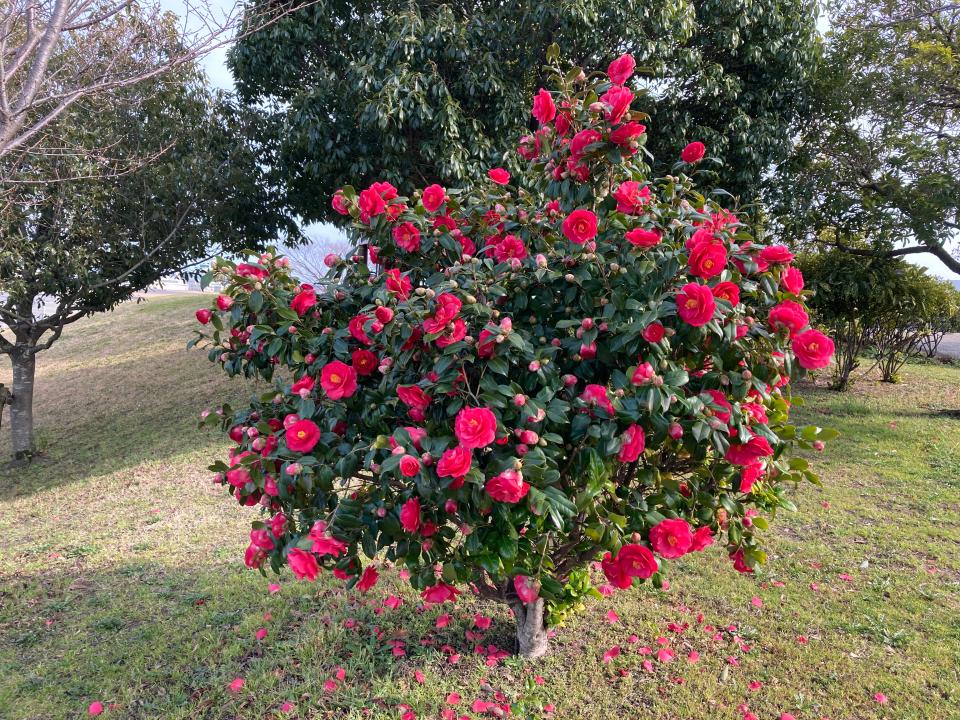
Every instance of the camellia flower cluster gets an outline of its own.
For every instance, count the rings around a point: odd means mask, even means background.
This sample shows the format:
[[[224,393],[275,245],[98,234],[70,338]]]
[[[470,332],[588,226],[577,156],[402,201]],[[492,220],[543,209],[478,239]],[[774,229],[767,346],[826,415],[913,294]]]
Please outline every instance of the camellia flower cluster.
[[[758,241],[732,211],[698,192],[693,179],[707,149],[697,141],[683,148],[673,176],[651,179],[645,162],[646,116],[634,109],[633,58],[622,56],[603,74],[555,70],[556,91],[539,90],[531,107],[540,129],[520,139],[521,173],[494,167],[467,190],[431,185],[407,198],[385,181],[360,190],[345,186],[332,200],[335,210],[350,219],[358,244],[349,257],[328,256],[326,277],[311,285],[293,279],[286,259],[269,252],[239,264],[219,259],[212,274],[227,282],[213,308],[197,311],[211,344],[210,357],[228,373],[271,379],[276,386],[242,410],[211,413],[204,422],[222,424],[235,444],[227,460],[213,465],[219,480],[242,505],[261,507],[265,517],[253,524],[245,563],[314,580],[324,567],[364,593],[376,584],[382,562],[402,564],[427,603],[453,601],[465,586],[510,604],[517,617],[520,652],[530,657],[546,651],[545,628],[581,604],[603,572],[605,587],[625,589],[639,581],[662,585],[670,562],[692,552],[721,552],[736,570],[748,573],[765,558],[758,542],[770,515],[793,507],[786,491],[799,480],[818,481],[802,458],[787,458],[792,446],[821,448],[833,431],[789,425],[791,375],[828,365],[833,343],[811,325],[803,300],[803,280],[786,246]]]

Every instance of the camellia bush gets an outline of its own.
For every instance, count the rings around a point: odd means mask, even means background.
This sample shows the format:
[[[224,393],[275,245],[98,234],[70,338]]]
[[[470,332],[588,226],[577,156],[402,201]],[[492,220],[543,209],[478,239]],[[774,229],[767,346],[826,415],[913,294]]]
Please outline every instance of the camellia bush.
[[[227,372],[271,380],[275,386],[239,412],[225,406],[202,421],[223,426],[237,446],[211,470],[241,505],[262,508],[250,534],[246,565],[314,580],[324,567],[362,593],[375,586],[381,563],[403,565],[426,603],[454,602],[464,587],[510,605],[516,618],[519,653],[531,658],[547,651],[546,627],[561,622],[588,597],[646,581],[662,586],[670,562],[694,551],[721,551],[744,574],[766,559],[757,537],[780,509],[794,510],[787,491],[798,481],[818,481],[803,458],[787,458],[792,448],[821,448],[833,431],[789,425],[791,375],[829,364],[833,342],[811,326],[803,301],[803,279],[786,247],[753,239],[731,210],[697,192],[692,176],[706,149],[696,141],[684,148],[672,177],[648,178],[645,118],[626,83],[634,69],[632,57],[619,57],[605,74],[560,70],[555,46],[549,53],[556,91],[539,90],[532,107],[540,129],[520,139],[519,154],[528,162],[521,178],[495,167],[465,190],[430,186],[408,198],[384,181],[359,191],[345,186],[331,200],[336,211],[349,216],[360,242],[349,257],[329,256],[323,284],[308,286],[291,277],[286,259],[268,252],[240,264],[218,259],[210,276],[226,283],[213,308],[197,311],[212,359]]]

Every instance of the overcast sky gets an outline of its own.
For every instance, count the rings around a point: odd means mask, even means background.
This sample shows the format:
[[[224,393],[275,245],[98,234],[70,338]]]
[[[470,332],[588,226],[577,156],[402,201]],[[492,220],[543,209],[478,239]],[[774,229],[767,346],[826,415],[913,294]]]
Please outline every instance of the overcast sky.
[[[227,47],[222,47],[204,57],[201,64],[206,71],[212,85],[227,90],[233,90],[233,79],[226,65]],[[926,267],[934,274],[956,281],[957,277],[941,261],[929,254],[906,256],[907,261]],[[315,225],[307,228],[308,235],[317,238],[325,237],[336,238],[340,233],[330,226]],[[234,0],[208,0],[209,5],[223,13],[228,13],[238,5]],[[159,0],[163,6],[182,16],[186,6],[184,0]],[[822,32],[826,32],[828,24],[823,16],[818,24]],[[953,244],[954,251],[960,242],[956,239]]]

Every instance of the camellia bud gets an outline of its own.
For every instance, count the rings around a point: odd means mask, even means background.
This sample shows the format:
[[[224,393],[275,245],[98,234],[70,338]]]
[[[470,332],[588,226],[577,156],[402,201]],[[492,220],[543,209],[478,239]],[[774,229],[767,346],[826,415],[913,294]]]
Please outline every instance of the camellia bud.
[[[597,113],[604,112],[605,108],[604,103],[597,101],[590,104],[589,107],[590,112]]]
[[[566,273],[564,277],[565,281],[570,282],[574,282],[576,278],[573,274],[569,273]]]
[[[501,332],[506,334],[511,332],[513,328],[512,319],[507,317],[501,319],[499,326]]]
[[[336,266],[339,262],[339,258],[336,254],[332,253],[328,253],[324,258],[324,263],[328,268],[332,268]]]
[[[541,365],[540,361],[535,360],[528,363],[528,370],[531,372],[537,372],[541,369]]]
[[[577,383],[577,379],[575,375],[570,374],[566,374],[561,377],[563,384],[567,387],[574,387]]]
[[[542,254],[536,254],[535,261],[538,268],[547,268],[548,264],[547,258]]]
[[[456,501],[451,499],[447,499],[444,505],[444,509],[448,514],[452,514],[457,512],[458,507]]]
[[[594,326],[594,320],[591,318],[584,318],[581,322],[581,327],[585,330],[591,330]]]
[[[386,516],[387,512],[386,508],[382,507],[378,507],[376,511],[376,513],[379,518],[383,518]]]
[[[668,435],[675,440],[679,440],[683,435],[683,429],[681,425],[675,422],[669,425],[668,430]]]
[[[304,358],[305,363],[309,365],[314,363],[316,359],[315,355],[311,353],[308,353]]]
[[[816,440],[812,443],[813,448],[818,451],[823,451],[825,447],[824,441]]]
[[[286,470],[287,474],[294,476],[299,474],[302,470],[302,466],[297,463],[292,463],[287,466]]]
[[[523,407],[527,401],[527,397],[523,394],[519,393],[514,396],[513,400],[515,407]]]

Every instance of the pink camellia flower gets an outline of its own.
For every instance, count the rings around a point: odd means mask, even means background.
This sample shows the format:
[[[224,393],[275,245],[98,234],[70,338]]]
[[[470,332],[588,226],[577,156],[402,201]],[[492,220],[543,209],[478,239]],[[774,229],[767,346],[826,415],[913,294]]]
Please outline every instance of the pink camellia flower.
[[[379,573],[373,565],[369,565],[365,567],[360,579],[355,586],[358,591],[362,593],[366,593],[375,586],[379,578]]]
[[[320,380],[321,386],[329,398],[333,400],[339,400],[350,397],[357,391],[357,373],[353,368],[339,360],[335,360],[326,364],[321,371]]]
[[[701,551],[708,547],[714,543],[713,530],[708,526],[699,527],[693,534],[690,551]]]
[[[358,199],[358,205],[361,215],[365,222],[369,223],[370,218],[383,214],[386,210],[386,203],[381,194],[371,187],[360,192]]]
[[[654,369],[649,362],[645,362],[638,365],[631,377],[631,383],[638,386],[648,383],[652,380],[655,375]]]
[[[320,437],[320,429],[314,422],[308,419],[304,419],[296,422],[286,429],[285,439],[288,449],[297,453],[309,453],[318,444]]]
[[[298,395],[305,398],[309,396],[315,385],[315,378],[308,375],[306,375],[293,383],[290,390],[291,394]]]
[[[216,299],[215,303],[217,307],[220,311],[225,311],[230,309],[234,302],[232,298],[228,296],[222,295],[218,295]]]
[[[528,256],[527,249],[522,240],[518,237],[512,234],[508,234],[498,243],[494,251],[494,256],[498,262],[504,262],[512,258],[523,259]]]
[[[630,578],[637,577],[643,579],[651,577],[658,569],[657,561],[650,549],[642,545],[636,544],[628,544],[621,547],[616,560],[623,574]]]
[[[828,366],[834,353],[834,344],[831,339],[819,331],[811,329],[798,334],[793,338],[791,347],[801,367],[809,370],[822,368]]]
[[[385,284],[387,291],[397,295],[398,299],[403,300],[407,300],[412,287],[412,283],[408,276],[402,274],[400,270],[395,268],[386,271],[385,276],[386,279]]]
[[[697,327],[705,325],[711,320],[716,309],[715,299],[709,287],[695,283],[687,283],[676,296],[677,311],[681,319],[692,326]]]
[[[782,271],[780,278],[780,283],[782,287],[792,294],[797,295],[804,289],[804,279],[802,273],[798,268],[792,267],[788,267]]]
[[[431,213],[436,212],[443,204],[446,200],[446,192],[445,188],[438,184],[432,184],[424,189],[422,195],[422,203],[425,210]]]
[[[419,529],[421,522],[421,505],[419,499],[415,497],[407,500],[401,508],[399,515],[400,522],[404,530],[409,533],[414,533]]]
[[[611,416],[615,415],[615,410],[609,397],[608,389],[605,386],[597,384],[588,384],[581,395],[581,399],[587,403],[602,408]]]
[[[620,147],[623,152],[633,156],[637,149],[630,144],[645,133],[646,127],[642,124],[636,121],[631,121],[623,124],[611,133],[609,137],[610,141]]]
[[[689,525],[686,520],[679,518],[675,519],[665,519],[650,529],[649,539],[653,550],[663,557],[669,559],[675,559],[681,557],[690,551],[693,543],[693,536]]]
[[[243,678],[236,677],[230,684],[229,688],[231,692],[235,693],[239,693],[243,689],[245,682]]]
[[[539,584],[527,576],[518,575],[513,578],[514,589],[517,595],[523,603],[527,604],[534,603],[539,597]]]
[[[514,504],[526,496],[529,490],[529,484],[524,481],[521,474],[517,471],[508,469],[488,480],[485,485],[485,489],[491,498],[499,502]]]
[[[606,552],[601,561],[601,568],[608,582],[615,587],[622,589],[630,588],[633,578],[625,573],[623,568],[612,555],[610,552]]]
[[[599,100],[607,109],[605,114],[606,120],[612,124],[618,124],[626,112],[629,111],[634,95],[630,89],[622,86],[613,86],[602,95]]]
[[[299,579],[306,579],[312,582],[315,580],[319,572],[319,567],[316,559],[313,554],[299,548],[294,548],[288,553],[287,560],[289,565],[295,576]]]
[[[633,462],[637,460],[645,448],[645,435],[643,430],[638,424],[631,424],[623,436],[623,442],[617,458],[622,462]]]
[[[349,215],[349,204],[343,193],[342,189],[338,189],[332,197],[331,204],[334,210],[341,215]]]
[[[541,88],[534,97],[532,111],[532,115],[538,120],[541,125],[546,124],[553,120],[556,115],[556,106],[549,91]]]
[[[720,243],[709,242],[696,245],[690,254],[688,262],[688,272],[692,275],[706,279],[713,277],[722,273],[726,265],[727,259],[726,248]]]
[[[657,343],[661,341],[665,334],[665,328],[661,323],[654,321],[644,328],[641,334],[644,339],[645,340],[650,343]]]
[[[739,549],[729,556],[734,565],[734,569],[741,573],[748,574],[753,573],[753,569],[746,563],[745,555],[743,549]]]
[[[363,376],[367,376],[375,372],[378,364],[376,355],[371,351],[364,349],[357,349],[351,353],[351,366],[353,371],[358,375]]]
[[[98,716],[103,713],[104,709],[103,704],[99,701],[93,701],[88,707],[88,714],[91,716]]]
[[[502,168],[489,169],[487,173],[488,177],[495,183],[501,185],[509,184],[510,176],[509,172]]]
[[[787,329],[791,337],[795,335],[807,325],[809,321],[809,317],[802,305],[793,301],[785,300],[776,305],[770,310],[768,318],[771,329],[775,331],[782,329]]]
[[[786,264],[792,262],[794,258],[794,254],[784,245],[772,245],[763,247],[760,253],[760,258],[767,263],[772,264]]]
[[[602,136],[597,130],[591,129],[586,129],[578,132],[573,138],[570,143],[570,149],[571,155],[574,160],[579,160],[586,152],[586,148],[591,145],[602,141]]]
[[[740,288],[733,282],[725,281],[719,283],[711,289],[715,298],[722,299],[728,302],[733,306],[739,305],[740,296]]]
[[[421,249],[421,236],[419,231],[413,223],[409,222],[405,222],[393,228],[392,235],[398,247],[408,252],[415,252]]]
[[[497,424],[497,419],[493,412],[486,408],[477,408],[465,407],[459,411],[455,419],[455,424],[454,428],[456,436],[461,446],[469,449],[486,447],[494,442]]]
[[[564,234],[571,242],[581,245],[596,237],[598,228],[598,221],[596,215],[591,211],[584,209],[577,209],[565,218],[562,224],[562,229]]]
[[[631,54],[624,54],[619,57],[610,63],[608,67],[608,76],[611,82],[617,85],[623,85],[634,73],[636,63]]]
[[[308,536],[313,542],[311,552],[319,556],[330,555],[334,557],[338,557],[347,549],[348,545],[344,542],[333,537],[327,530],[327,523],[321,520],[314,523],[310,531]]]
[[[242,263],[237,265],[236,272],[238,276],[252,278],[258,281],[261,281],[267,278],[268,272],[259,266],[246,263]]]
[[[641,215],[650,201],[650,188],[636,181],[629,180],[621,183],[613,192],[613,196],[617,203],[616,211],[630,215]]]
[[[725,395],[722,391],[714,389],[710,389],[701,391],[710,396],[712,404],[717,406],[721,409],[710,408],[716,418],[727,424],[731,418],[732,407]]]
[[[441,582],[436,585],[429,587],[422,592],[421,596],[426,603],[437,604],[449,601],[454,601],[461,592],[451,585]]]
[[[649,230],[642,228],[636,228],[626,232],[625,237],[629,243],[636,247],[647,249],[658,245],[662,240],[662,236],[659,230]]]
[[[212,318],[213,312],[209,309],[204,309],[196,310],[195,316],[198,321],[199,322],[204,325],[208,324]]]
[[[348,323],[348,331],[353,338],[364,345],[368,345],[372,344],[371,338],[366,334],[364,326],[371,318],[367,315],[362,313],[353,317]]]
[[[704,157],[706,148],[703,142],[695,141],[688,144],[681,153],[681,160],[684,162],[689,164],[696,163]]]
[[[457,446],[444,451],[437,465],[437,473],[439,477],[444,477],[463,478],[469,471],[472,464],[472,453],[470,449],[462,446]]]
[[[301,285],[301,291],[291,300],[291,308],[301,317],[305,315],[316,303],[316,297],[314,289],[309,285]]]
[[[412,455],[407,454],[402,457],[400,461],[399,466],[402,475],[406,477],[414,477],[418,475],[420,471],[420,461]]]
[[[732,464],[743,466],[747,466],[755,463],[761,458],[773,455],[773,450],[766,438],[759,436],[755,436],[745,443],[731,443],[725,455],[725,459]]]
[[[250,533],[251,544],[259,549],[267,551],[274,549],[274,543],[266,529],[253,529]]]

